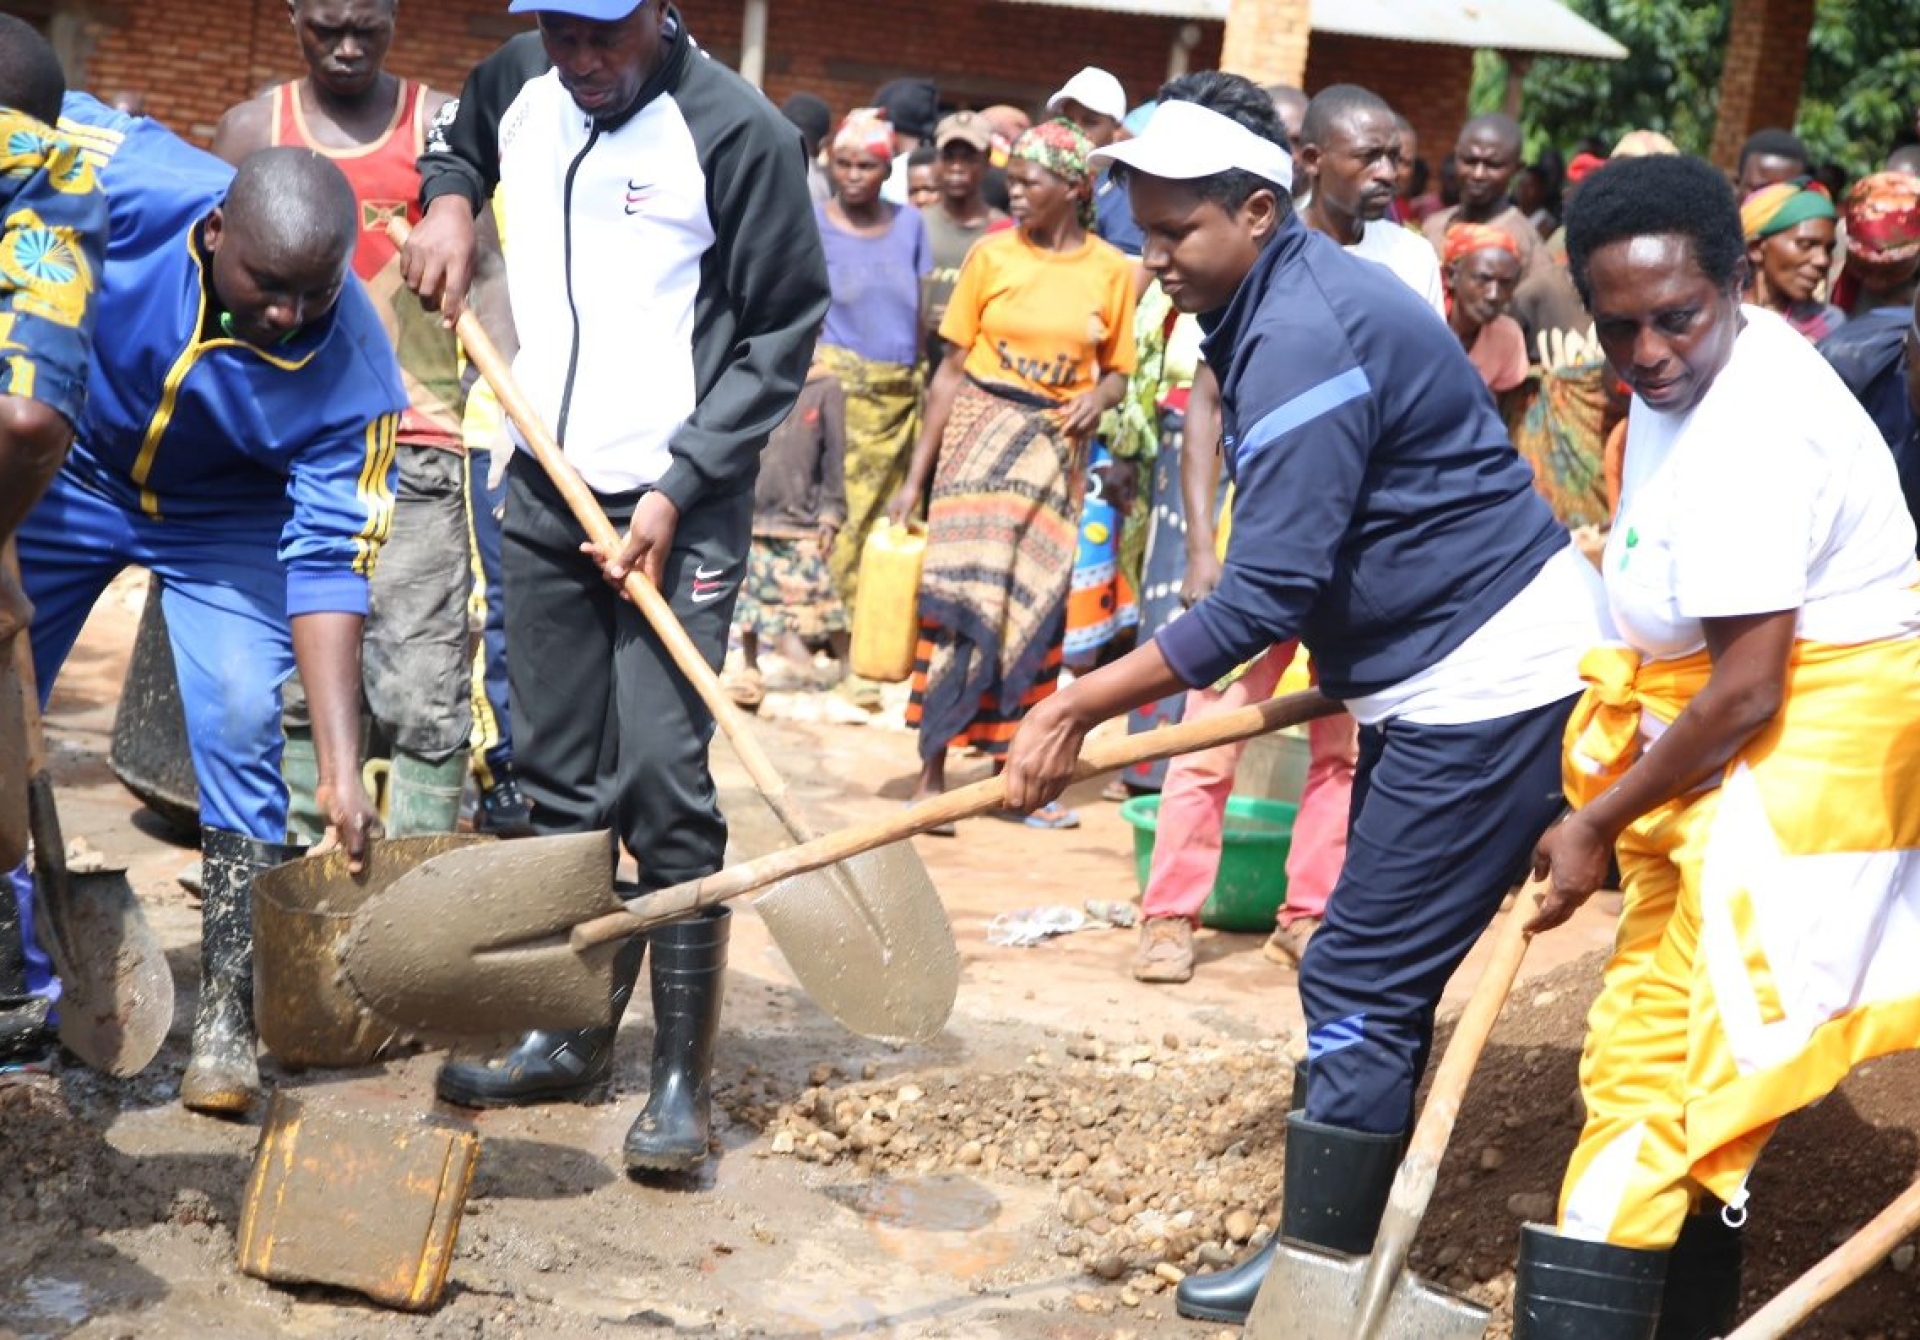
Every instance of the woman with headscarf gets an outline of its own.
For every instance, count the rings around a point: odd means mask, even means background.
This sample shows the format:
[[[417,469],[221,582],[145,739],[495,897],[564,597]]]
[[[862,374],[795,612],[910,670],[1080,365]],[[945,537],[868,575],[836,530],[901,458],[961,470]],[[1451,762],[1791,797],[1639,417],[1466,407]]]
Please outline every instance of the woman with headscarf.
[[[1749,268],[1746,301],[1780,314],[1792,328],[1810,340],[1818,340],[1845,322],[1845,313],[1816,297],[1830,272],[1836,233],[1837,212],[1826,189],[1804,177],[1765,186],[1747,196],[1740,206],[1740,219],[1747,246]]]
[[[1507,314],[1522,269],[1518,243],[1504,230],[1483,224],[1457,223],[1445,233],[1442,260],[1448,321],[1489,390],[1497,396],[1522,384],[1530,366],[1524,337],[1518,322]]]
[[[893,127],[875,109],[858,109],[848,115],[832,141],[830,168],[835,186],[835,198],[816,206],[832,292],[816,360],[841,382],[846,404],[845,486],[848,517],[832,553],[831,569],[844,601],[852,609],[860,554],[869,532],[903,479],[918,424],[920,401],[916,373],[921,283],[932,263],[920,211],[888,203],[879,196],[893,155]],[[865,706],[878,706],[878,686],[852,681],[850,694]]]
[[[1835,286],[1834,301],[1846,311],[1850,321],[1878,310],[1910,307],[1920,272],[1920,176],[1896,170],[1861,177],[1846,193],[1840,211],[1844,226],[1846,255],[1842,277]]]
[[[1007,170],[1016,228],[988,235],[973,248],[963,265],[939,332],[951,347],[930,385],[926,421],[905,480],[887,511],[898,522],[916,514],[930,487],[929,532],[920,593],[921,634],[907,721],[919,727],[922,767],[916,799],[943,791],[948,747],[970,744],[998,760],[1027,708],[1052,692],[1057,680],[1089,440],[1105,411],[1119,404],[1135,362],[1133,267],[1119,251],[1092,235],[1090,140],[1068,121],[1058,119],[1031,128],[1013,145]],[[1075,826],[1077,818],[1056,805],[1028,817],[1027,823],[1050,828]]]

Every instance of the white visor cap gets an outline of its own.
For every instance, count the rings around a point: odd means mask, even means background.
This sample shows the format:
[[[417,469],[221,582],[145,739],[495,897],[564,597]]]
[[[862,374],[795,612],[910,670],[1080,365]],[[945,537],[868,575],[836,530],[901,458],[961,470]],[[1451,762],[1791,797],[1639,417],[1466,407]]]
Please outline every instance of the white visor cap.
[[[1160,102],[1141,134],[1093,151],[1091,158],[1097,162],[1117,162],[1147,175],[1172,180],[1192,180],[1236,169],[1246,171],[1291,192],[1294,176],[1292,159],[1285,149],[1225,116],[1190,101],[1168,100]]]

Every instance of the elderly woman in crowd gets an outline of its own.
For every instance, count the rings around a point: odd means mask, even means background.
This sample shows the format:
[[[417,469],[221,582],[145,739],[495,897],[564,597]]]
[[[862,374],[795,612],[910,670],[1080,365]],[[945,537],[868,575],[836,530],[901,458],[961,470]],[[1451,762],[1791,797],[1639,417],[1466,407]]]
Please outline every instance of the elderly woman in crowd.
[[[1749,1215],[1747,1177],[1778,1120],[1832,1090],[1855,1063],[1914,1045],[1920,1010],[1920,861],[1920,566],[1886,443],[1817,353],[1773,312],[1742,304],[1742,221],[1722,177],[1698,159],[1650,158],[1611,164],[1588,179],[1570,211],[1569,257],[1611,367],[1633,389],[1619,513],[1603,558],[1608,604],[1622,642],[1591,652],[1581,668],[1590,687],[1568,730],[1565,779],[1575,812],[1543,838],[1535,861],[1553,877],[1534,928],[1557,925],[1602,882],[1617,852],[1626,902],[1581,1062],[1586,1121],[1561,1192],[1558,1229],[1523,1229],[1514,1336],[1691,1337],[1726,1335],[1740,1296],[1739,1226]]]
[[[832,140],[830,165],[835,197],[816,206],[832,293],[816,358],[842,384],[846,405],[846,522],[832,555],[833,577],[850,606],[854,596],[859,557],[867,535],[904,477],[919,418],[919,388],[916,376],[921,280],[931,267],[929,244],[919,210],[887,203],[880,195],[893,154],[894,129],[878,110],[861,109],[851,112]],[[877,686],[865,686],[877,706]]]
[[[1062,118],[1032,127],[1013,145],[1007,170],[1016,228],[991,234],[976,244],[963,265],[939,332],[952,348],[931,380],[925,424],[905,480],[888,509],[895,521],[914,515],[931,485],[928,543],[920,593],[921,636],[907,721],[919,727],[922,764],[916,799],[944,791],[947,748],[967,743],[999,759],[1027,707],[1051,693],[1057,679],[1088,442],[1103,413],[1119,403],[1135,364],[1133,266],[1115,249],[1091,234],[1090,141]],[[1069,827],[1078,821],[1056,804],[1027,817],[1035,827]]]
[[[1529,362],[1524,335],[1517,321],[1507,314],[1521,271],[1520,249],[1510,233],[1484,224],[1460,223],[1450,228],[1444,237],[1442,275],[1445,287],[1448,322],[1491,392],[1497,395],[1519,386],[1527,377]]]
[[[1837,213],[1827,190],[1803,177],[1763,187],[1749,195],[1738,209],[1749,261],[1746,300],[1781,315],[1792,328],[1810,340],[1818,340],[1845,322],[1845,314],[1817,296],[1830,273],[1835,242]]]

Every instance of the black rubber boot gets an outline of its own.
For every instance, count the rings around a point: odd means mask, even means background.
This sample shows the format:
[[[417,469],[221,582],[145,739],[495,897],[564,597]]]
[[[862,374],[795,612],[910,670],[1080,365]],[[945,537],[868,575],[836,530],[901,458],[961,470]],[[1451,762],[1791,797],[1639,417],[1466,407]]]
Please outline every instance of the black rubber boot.
[[[1711,1208],[1688,1217],[1668,1260],[1666,1283],[1654,1340],[1709,1340],[1732,1332],[1740,1304],[1743,1248],[1741,1231],[1725,1224],[1718,1201],[1711,1201]]]
[[[630,1174],[686,1172],[707,1158],[710,1134],[711,1078],[721,1013],[731,911],[722,907],[701,917],[664,926],[652,933],[651,989],[655,1026],[648,1101],[626,1136],[623,1155]]]
[[[225,1116],[244,1115],[258,1099],[261,1091],[253,1013],[252,893],[255,875],[299,856],[303,847],[257,840],[236,832],[207,828],[202,831],[202,976],[192,1033],[191,1058],[180,1084],[181,1103],[192,1111]]]
[[[1545,1226],[1523,1225],[1513,1307],[1513,1340],[1649,1340],[1656,1335],[1669,1253],[1568,1238]]]
[[[534,1030],[503,1055],[478,1061],[449,1061],[443,1064],[436,1079],[436,1092],[445,1101],[468,1107],[491,1108],[562,1102],[593,1104],[604,1103],[611,1095],[617,1028],[632,995],[647,941],[635,938],[617,954],[609,1025],[575,1030]]]
[[[30,1068],[44,1063],[52,1052],[53,1032],[49,1024],[50,1002],[29,991],[22,922],[14,883],[8,872],[0,872],[0,1068]]]
[[[1297,1111],[1289,1114],[1285,1159],[1282,1220],[1279,1233],[1248,1260],[1217,1274],[1187,1277],[1176,1289],[1175,1306],[1179,1314],[1188,1318],[1244,1324],[1270,1268],[1279,1238],[1352,1256],[1370,1253],[1406,1143],[1405,1133],[1382,1135],[1314,1124]]]

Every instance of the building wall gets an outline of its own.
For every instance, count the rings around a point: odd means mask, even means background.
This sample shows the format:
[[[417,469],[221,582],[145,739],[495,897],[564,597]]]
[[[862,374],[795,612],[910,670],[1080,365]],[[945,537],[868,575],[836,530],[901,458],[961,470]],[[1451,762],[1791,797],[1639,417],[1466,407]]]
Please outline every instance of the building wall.
[[[85,39],[79,51],[83,86],[105,99],[124,92],[140,94],[146,111],[194,140],[207,141],[222,111],[268,85],[303,72],[284,0],[227,0],[215,22],[211,7],[189,0],[131,0],[112,5],[78,3],[68,7],[80,13]],[[390,68],[444,89],[457,89],[472,65],[526,23],[508,17],[500,0],[412,0],[402,7]]]
[[[1754,131],[1769,127],[1791,127],[1795,121],[1808,58],[1808,40],[1813,20],[1814,0],[1736,0],[1730,19],[1728,45],[1719,92],[1715,133],[1710,152],[1713,161],[1730,171],[1735,168],[1740,147]]]
[[[1213,68],[1219,60],[1222,26],[997,0],[949,5],[938,22],[923,20],[889,0],[771,0],[765,87],[775,101],[801,90],[814,92],[840,111],[866,103],[880,83],[905,74],[931,76],[950,105],[1038,104],[1082,64],[1098,64],[1118,75],[1132,100],[1143,101],[1166,79],[1175,40],[1188,28],[1190,68]],[[67,49],[82,85],[103,98],[137,92],[147,112],[201,143],[209,138],[221,112],[271,83],[302,72],[283,0],[229,0],[217,24],[196,0],[55,0],[72,16],[81,38]],[[525,24],[506,15],[503,0],[409,0],[402,8],[390,68],[446,90],[456,90],[473,64]],[[690,0],[681,7],[697,39],[718,58],[737,63],[743,6],[723,0]]]
[[[1304,73],[1309,49],[1310,7],[1308,0],[1232,0],[1223,41],[1222,57],[1223,67],[1245,75],[1261,84],[1281,83],[1304,87]]]
[[[1466,118],[1472,78],[1473,52],[1466,48],[1366,39],[1334,34],[1315,34],[1308,51],[1306,89],[1311,93],[1337,83],[1356,83],[1376,92],[1412,123],[1419,140],[1419,153],[1436,172],[1442,159],[1449,153]]]

